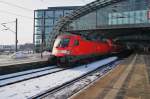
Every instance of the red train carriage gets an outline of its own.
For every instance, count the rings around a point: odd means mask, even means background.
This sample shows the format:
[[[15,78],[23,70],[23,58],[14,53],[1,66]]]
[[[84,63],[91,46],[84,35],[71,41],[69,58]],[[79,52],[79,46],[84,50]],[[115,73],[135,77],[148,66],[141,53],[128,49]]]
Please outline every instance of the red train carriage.
[[[54,44],[52,52],[53,55],[56,56],[60,64],[61,63],[65,63],[76,62],[76,61],[84,59],[90,57],[94,57],[100,55],[107,54],[111,53],[113,49],[112,45],[112,41],[111,40],[99,41],[95,41],[87,40],[84,38],[78,35],[68,34],[65,34],[58,36],[55,41]]]

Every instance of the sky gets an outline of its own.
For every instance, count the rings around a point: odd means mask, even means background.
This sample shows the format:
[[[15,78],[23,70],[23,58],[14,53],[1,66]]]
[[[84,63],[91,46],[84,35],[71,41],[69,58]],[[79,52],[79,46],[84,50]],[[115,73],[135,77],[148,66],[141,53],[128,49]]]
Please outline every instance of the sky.
[[[0,45],[10,45],[15,44],[15,20],[17,17],[18,21],[18,43],[21,44],[28,43],[32,43],[33,41],[33,28],[34,10],[39,9],[47,9],[48,7],[65,6],[82,6],[95,0],[0,0]],[[6,30],[6,28],[1,25],[3,23],[7,23],[6,26],[10,28],[13,31]]]

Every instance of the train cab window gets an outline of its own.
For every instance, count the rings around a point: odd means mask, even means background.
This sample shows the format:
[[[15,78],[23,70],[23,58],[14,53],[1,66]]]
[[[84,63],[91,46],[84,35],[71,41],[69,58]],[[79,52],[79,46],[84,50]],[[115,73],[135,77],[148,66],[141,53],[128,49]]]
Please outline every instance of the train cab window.
[[[61,48],[68,47],[70,40],[69,38],[62,38],[60,41],[59,45],[56,47],[63,47]]]
[[[77,40],[74,41],[74,46],[78,46],[79,45],[79,41]]]

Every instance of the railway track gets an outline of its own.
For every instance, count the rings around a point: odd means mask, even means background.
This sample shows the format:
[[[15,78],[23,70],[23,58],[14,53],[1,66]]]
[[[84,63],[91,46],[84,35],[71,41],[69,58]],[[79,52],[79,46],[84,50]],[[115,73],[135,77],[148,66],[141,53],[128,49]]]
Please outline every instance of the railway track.
[[[100,70],[100,66],[102,70],[101,73],[103,73],[112,68],[113,67],[112,62],[116,61],[117,59],[117,57],[108,57],[110,58],[103,59],[89,64],[76,67],[69,69],[55,68],[55,66],[50,68],[46,67],[45,69],[37,70],[34,71],[33,75],[35,75],[37,76],[35,76],[31,77],[32,73],[31,74],[28,70],[27,75],[31,78],[22,79],[24,75],[25,76],[26,76],[25,73],[21,73],[17,76],[16,74],[13,78],[10,77],[12,76],[8,76],[0,78],[1,79],[3,79],[1,83],[0,81],[1,86],[0,89],[0,96],[2,96],[2,98],[8,98],[14,99],[19,98],[23,99],[30,98],[39,98],[44,96],[48,93],[56,92],[60,89],[62,89],[71,84],[71,83],[78,82],[79,79],[83,79],[84,78],[88,75],[90,75],[97,70]],[[11,80],[9,79],[15,79],[17,78],[15,77],[20,77],[16,79],[19,79],[18,81],[14,81],[10,83]],[[42,73],[38,71],[42,71],[43,75]],[[5,84],[2,82],[5,81]],[[9,84],[7,83],[8,81],[9,83]],[[46,70],[47,72],[44,71]],[[36,74],[41,74],[39,75]],[[50,70],[47,70],[48,69]],[[46,76],[43,76],[44,75]],[[21,79],[23,80],[20,80]],[[7,85],[9,86],[6,86]]]
[[[59,99],[65,99],[69,98],[69,97],[83,89],[85,87],[92,83],[94,81],[105,75],[107,73],[114,69],[117,65],[118,63],[119,65],[119,60],[114,60],[116,61],[113,61],[109,63],[99,67],[94,70],[87,73],[70,81],[67,82],[60,86],[55,87],[44,92],[36,95],[28,99],[43,99],[47,98],[46,99],[52,98],[56,99],[54,98]],[[73,91],[71,87],[75,85],[80,86],[80,88],[78,86],[76,89],[73,87]],[[79,82],[83,83],[84,81],[85,83],[83,86],[82,84],[80,85]],[[68,90],[67,91],[67,92],[64,91]]]
[[[77,94],[70,98],[71,99],[111,99],[126,99],[130,98],[135,99],[149,99],[150,97],[149,76],[148,71],[149,73],[149,57],[150,55],[134,54],[133,54],[128,58],[127,58],[121,62],[117,68],[107,75],[101,79],[96,80],[93,84],[89,86],[85,89],[81,91]]]
[[[66,68],[59,68],[56,66],[50,66],[46,67],[38,69],[30,70],[16,73],[5,75],[0,76],[0,87],[8,85],[19,82],[31,79],[42,76],[58,72],[64,70],[68,69]]]

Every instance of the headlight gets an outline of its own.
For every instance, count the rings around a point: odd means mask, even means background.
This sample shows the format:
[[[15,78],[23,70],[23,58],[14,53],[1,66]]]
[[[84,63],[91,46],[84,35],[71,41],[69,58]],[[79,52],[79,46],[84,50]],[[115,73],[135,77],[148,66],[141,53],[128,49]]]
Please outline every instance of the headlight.
[[[57,53],[69,54],[70,54],[70,51],[66,50],[57,50]]]

